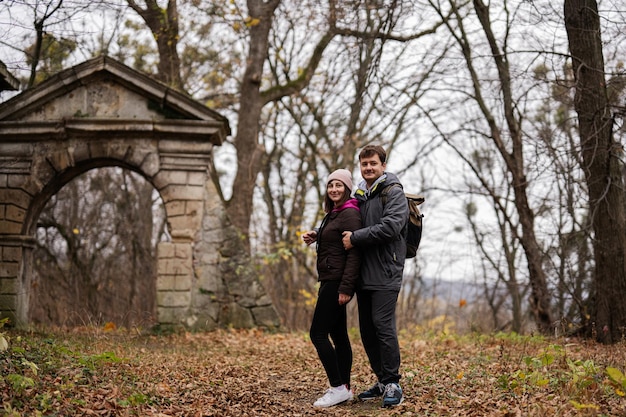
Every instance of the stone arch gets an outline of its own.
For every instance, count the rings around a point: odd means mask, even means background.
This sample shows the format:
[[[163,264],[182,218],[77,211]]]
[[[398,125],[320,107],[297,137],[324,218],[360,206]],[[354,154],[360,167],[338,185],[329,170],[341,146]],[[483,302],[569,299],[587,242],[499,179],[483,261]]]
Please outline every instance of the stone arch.
[[[164,234],[165,206],[154,186],[141,174],[115,163],[100,163],[83,165],[72,179],[59,188],[52,189],[46,194],[51,195],[38,211],[33,227],[36,246],[32,254],[33,264],[27,321],[36,325],[60,325],[64,326],[101,325],[111,322],[118,326],[148,328],[156,325],[157,245],[158,241],[169,241],[169,231]],[[58,259],[72,261],[55,264],[53,255]]]
[[[59,192],[63,186],[90,170],[99,168],[110,167],[120,167],[137,173],[145,177],[144,173],[136,167],[129,165],[124,161],[106,158],[100,159],[87,159],[83,161],[75,161],[75,165],[67,168],[50,179],[50,181],[42,188],[40,192],[33,196],[30,205],[25,212],[21,235],[34,235],[36,227],[36,222],[44,207],[50,198]],[[34,177],[33,180],[38,180]],[[150,179],[146,178],[149,182]]]
[[[163,200],[172,241],[158,243],[157,308],[158,321],[165,326],[183,326],[193,329],[210,329],[221,326],[247,327],[279,325],[277,315],[262,287],[239,238],[229,221],[211,172],[213,146],[219,146],[230,132],[228,122],[224,117],[166,86],[107,57],[99,57],[62,72],[36,87],[0,104],[0,316],[6,316],[19,325],[25,325],[29,306],[29,284],[35,223],[47,200],[74,177],[92,168],[115,165],[141,173],[158,190]]]

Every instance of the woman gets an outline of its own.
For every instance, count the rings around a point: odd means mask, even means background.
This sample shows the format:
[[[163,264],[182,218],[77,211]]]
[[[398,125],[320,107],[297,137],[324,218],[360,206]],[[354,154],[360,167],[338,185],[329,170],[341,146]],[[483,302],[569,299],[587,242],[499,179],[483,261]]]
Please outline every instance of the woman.
[[[317,301],[310,330],[311,340],[317,351],[330,383],[330,389],[312,405],[319,407],[330,407],[352,399],[353,395],[350,385],[350,376],[352,364],[352,352],[347,330],[346,305],[354,295],[355,284],[359,274],[360,258],[358,250],[354,249],[347,251],[342,246],[342,232],[355,230],[361,228],[361,217],[356,199],[351,198],[352,178],[350,171],[343,169],[339,169],[330,174],[327,181],[327,189],[324,204],[326,214],[319,229],[303,233],[303,240],[308,245],[317,241],[317,267],[320,284]]]

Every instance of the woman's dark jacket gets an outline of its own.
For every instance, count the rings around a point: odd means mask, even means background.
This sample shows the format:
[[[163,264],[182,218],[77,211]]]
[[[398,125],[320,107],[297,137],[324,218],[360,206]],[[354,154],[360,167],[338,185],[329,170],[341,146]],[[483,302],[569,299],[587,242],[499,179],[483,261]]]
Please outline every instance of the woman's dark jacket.
[[[342,232],[347,231],[353,231],[361,227],[361,216],[355,199],[350,199],[343,205],[327,214],[318,230],[317,241],[317,268],[319,281],[340,280],[339,292],[353,297],[360,270],[360,254],[357,247],[346,251],[342,243]]]
[[[406,226],[409,215],[408,204],[401,186],[389,187],[394,184],[401,184],[397,176],[391,173],[385,173],[367,190],[363,181],[355,193],[361,212],[363,227],[353,233],[350,240],[353,245],[360,249],[362,259],[361,274],[358,289],[369,290],[391,290],[400,291],[406,254]],[[386,188],[386,200],[384,205],[381,197],[381,192]]]

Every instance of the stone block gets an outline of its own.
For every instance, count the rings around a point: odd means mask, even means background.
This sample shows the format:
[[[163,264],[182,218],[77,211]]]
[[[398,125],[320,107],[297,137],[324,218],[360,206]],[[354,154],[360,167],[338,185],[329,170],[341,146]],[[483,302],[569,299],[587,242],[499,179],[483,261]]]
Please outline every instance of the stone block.
[[[186,244],[191,244],[197,232],[197,229],[176,229],[172,228],[170,224],[168,223],[169,228],[171,237],[173,242],[177,243]]]
[[[57,172],[63,171],[68,168],[74,166],[74,162],[71,156],[67,152],[65,148],[55,149],[55,151],[51,153],[47,156],[47,159]]]
[[[235,328],[251,328],[256,326],[250,309],[244,308],[233,302],[222,306],[219,316],[218,322],[222,325],[229,325]]]
[[[180,259],[185,259],[190,261],[188,262],[191,262],[192,256],[192,246],[191,244],[183,243],[174,243],[174,257]]]
[[[217,273],[217,267],[204,266],[200,267],[197,267],[194,269],[196,278],[198,279],[198,287],[202,292],[213,293],[217,293],[225,291],[224,286],[221,277]]]
[[[166,212],[168,216],[168,217],[173,216],[177,216],[184,215],[186,210],[185,205],[186,207],[186,202],[182,200],[174,200],[169,202],[165,203]]]
[[[158,258],[161,259],[173,258],[175,256],[175,252],[176,244],[169,242],[159,242],[157,248]]]
[[[19,189],[0,189],[0,203],[8,204],[12,204],[18,207],[26,210],[29,206],[32,199],[30,195],[23,190]]]
[[[199,259],[199,263],[203,265],[216,265],[219,263],[220,257],[219,253],[215,250],[210,250],[212,249],[206,248],[208,249],[203,251],[199,251],[196,255]],[[216,274],[219,272],[216,270],[212,273]]]
[[[174,200],[193,200],[202,201],[204,198],[204,187],[200,186],[176,185],[168,185],[164,188],[159,190],[164,201],[167,202]]]
[[[42,183],[39,179],[32,176],[28,176],[26,180],[21,184],[19,188],[23,189],[26,193],[33,196],[39,194],[43,188],[45,184]]]
[[[34,158],[31,173],[32,178],[35,183],[39,184],[39,188],[41,189],[51,181],[57,174],[53,167],[49,164],[45,158]],[[50,151],[44,146],[39,148],[39,152],[43,155]]]
[[[207,293],[196,294],[193,303],[194,311],[196,311],[196,314],[200,316],[206,316],[211,318],[211,320],[217,322],[219,318],[219,314],[221,309],[221,305],[215,294]]]
[[[0,143],[0,155],[16,158],[22,159],[23,158],[28,158],[33,155],[34,147],[32,143],[21,141],[17,141],[13,142],[8,142]]]
[[[9,295],[13,295],[17,294],[17,282],[18,282],[16,278],[3,278],[1,279],[0,280],[0,294]]]
[[[206,141],[182,141],[174,139],[163,139],[158,142],[159,153],[172,153],[177,154],[181,153],[195,155],[205,155],[210,156],[214,145]]]
[[[15,189],[19,188],[24,189],[26,188],[26,184],[29,182],[30,178],[30,174],[26,175],[10,174],[12,175],[8,175],[7,182],[8,188],[15,188]]]
[[[185,201],[185,214],[190,217],[195,218],[203,214],[203,209],[204,205],[203,201]],[[195,220],[199,226],[201,219],[201,217]]]
[[[192,276],[192,266],[191,259],[185,260],[174,258],[167,258],[163,259],[158,259],[158,275],[187,276]]]
[[[160,305],[157,309],[157,316],[159,323],[164,324],[178,324],[182,322],[186,318],[188,309],[184,308],[160,307]]]
[[[194,331],[212,331],[217,329],[218,327],[217,319],[210,316],[202,312],[202,314],[192,316],[186,319],[185,323],[187,327]]]
[[[266,294],[265,294],[261,296],[256,300],[257,307],[258,306],[270,306],[272,305],[272,301],[270,296]]]
[[[15,262],[10,262],[0,261],[0,278],[13,278],[18,276],[19,268],[19,263]]]
[[[5,219],[9,221],[13,221],[21,224],[24,221],[26,210],[12,205],[8,205],[7,207],[6,205]]]
[[[154,155],[155,145],[153,145],[148,141],[141,141],[140,144],[135,143],[135,146],[131,146],[128,151],[124,159],[128,163],[132,166],[141,167],[144,162],[150,155]]]
[[[21,223],[17,223],[5,220],[0,220],[0,234],[9,234],[16,235],[21,233],[22,225]]]
[[[111,158],[124,160],[124,156],[125,157],[128,150],[128,145],[122,141],[116,140],[110,140],[106,141],[95,141],[89,143],[89,152],[92,158]]]
[[[129,151],[129,147],[130,147],[126,141],[121,141],[109,141],[107,149],[108,156],[115,159],[124,160],[126,156]]]
[[[88,142],[82,140],[80,141],[72,141],[71,145],[67,146],[67,151],[71,158],[76,162],[84,161],[90,159],[90,151]]]
[[[168,170],[162,169],[154,178],[155,184],[161,184],[164,186],[169,184],[186,185],[188,184],[187,178],[188,174],[186,171],[180,170]]]
[[[280,320],[278,314],[272,306],[264,306],[262,307],[256,307],[251,309],[252,316],[254,317],[254,321],[257,326],[262,327],[275,328],[280,326]]]
[[[176,231],[188,230],[191,231],[184,234],[186,235],[191,233],[191,236],[195,235],[195,231],[200,229],[201,218],[198,214],[196,217],[185,215],[183,216],[168,216],[168,224],[172,233],[172,235],[176,234]]]
[[[160,242],[158,246],[158,255],[159,259],[175,258],[182,259],[188,259],[191,263],[192,251],[192,245],[189,243],[163,242]]]
[[[17,308],[17,295],[13,294],[0,294],[0,305],[2,309],[2,310],[7,311],[5,310],[15,311]]]
[[[190,291],[192,287],[192,278],[190,275],[186,276],[179,276],[159,275],[157,278],[157,291]]]
[[[157,307],[190,307],[191,295],[189,291],[180,292],[174,291],[157,291]]]
[[[203,172],[193,171],[192,172],[188,172],[187,176],[188,174],[187,184],[192,185],[204,186],[204,185],[207,180],[207,174]]]
[[[2,247],[0,245],[0,255],[1,253],[0,261],[7,262],[17,262],[21,261],[22,255],[22,251],[21,247],[6,246]]]
[[[159,157],[157,153],[149,153],[144,159],[141,164],[140,168],[147,176],[151,178],[155,176],[158,172],[160,168],[160,162]],[[160,188],[157,184],[154,184],[156,188],[160,190],[161,186]]]

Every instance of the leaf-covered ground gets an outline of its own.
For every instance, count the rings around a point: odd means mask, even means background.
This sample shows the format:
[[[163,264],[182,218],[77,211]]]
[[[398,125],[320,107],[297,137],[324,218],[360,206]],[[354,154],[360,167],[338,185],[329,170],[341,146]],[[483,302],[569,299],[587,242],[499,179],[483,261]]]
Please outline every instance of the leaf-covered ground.
[[[579,340],[549,339],[511,335],[471,336],[401,334],[404,403],[392,409],[382,409],[379,402],[362,403],[355,401],[328,409],[315,409],[311,403],[326,390],[326,378],[306,333],[268,333],[258,330],[222,330],[208,333],[164,335],[143,335],[136,332],[88,328],[82,330],[28,333],[9,330],[3,332],[10,348],[0,354],[0,415],[14,416],[316,416],[626,416],[625,381],[626,345],[604,346]],[[374,382],[357,335],[352,336],[354,353],[353,382],[355,393],[370,386]]]

